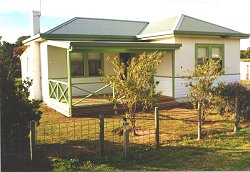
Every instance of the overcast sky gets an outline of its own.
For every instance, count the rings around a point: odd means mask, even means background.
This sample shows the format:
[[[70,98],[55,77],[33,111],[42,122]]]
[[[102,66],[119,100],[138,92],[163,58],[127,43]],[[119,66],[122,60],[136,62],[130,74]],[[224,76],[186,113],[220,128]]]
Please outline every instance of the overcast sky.
[[[41,9],[42,13],[41,24],[41,32],[44,32],[73,17],[107,18],[116,19],[123,19],[134,20],[149,21],[167,18],[173,16],[184,14],[229,28],[238,31],[245,33],[250,33],[250,16],[249,14],[250,0],[41,0]],[[0,34],[3,38],[1,39],[11,42],[15,42],[18,37],[24,35],[30,35],[30,26],[29,21],[32,10],[40,10],[40,0],[0,0]],[[241,49],[245,49],[250,46],[250,39],[241,41]]]

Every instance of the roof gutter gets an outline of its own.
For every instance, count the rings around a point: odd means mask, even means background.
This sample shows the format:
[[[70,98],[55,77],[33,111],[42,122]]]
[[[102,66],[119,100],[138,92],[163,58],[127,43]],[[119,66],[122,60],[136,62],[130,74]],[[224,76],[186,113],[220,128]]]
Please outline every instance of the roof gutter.
[[[101,50],[116,49],[138,50],[142,50],[145,51],[150,50],[173,50],[178,49],[183,45],[179,44],[168,44],[158,43],[140,42],[112,42],[104,41],[100,42],[90,41],[86,41],[82,42],[70,42],[70,47],[72,47],[72,50],[85,49],[92,49],[97,50],[97,49]]]

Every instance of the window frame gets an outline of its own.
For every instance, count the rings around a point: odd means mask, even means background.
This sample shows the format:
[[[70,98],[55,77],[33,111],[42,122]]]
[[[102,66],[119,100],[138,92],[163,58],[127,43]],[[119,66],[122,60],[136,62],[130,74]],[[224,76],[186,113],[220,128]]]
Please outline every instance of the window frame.
[[[83,76],[73,76],[71,72],[71,77],[74,78],[92,77],[99,77],[102,75],[96,76],[90,76],[89,73],[89,68],[88,57],[88,53],[100,53],[101,61],[101,70],[103,74],[104,70],[104,53],[91,51],[74,51],[70,52],[70,61],[71,59],[71,53],[80,53],[82,54],[82,58],[83,68],[84,66]],[[72,65],[71,66],[72,68]]]
[[[197,65],[198,59],[198,48],[207,48],[207,53],[208,57],[206,58],[212,58],[212,48],[220,48],[221,50],[221,54],[222,66],[221,68],[224,72],[225,61],[225,57],[224,59],[225,55],[224,44],[214,44],[200,43],[196,43],[195,46],[195,65]]]

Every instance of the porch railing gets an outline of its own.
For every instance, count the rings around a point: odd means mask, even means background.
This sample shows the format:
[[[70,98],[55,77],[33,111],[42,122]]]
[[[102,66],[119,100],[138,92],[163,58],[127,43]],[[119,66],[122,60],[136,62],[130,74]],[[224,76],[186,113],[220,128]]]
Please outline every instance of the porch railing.
[[[84,97],[80,99],[71,105],[75,106],[88,98],[92,97],[90,96],[95,96],[101,98],[102,98],[98,93],[108,87],[110,86],[108,85],[106,85],[97,90],[93,92],[91,92],[85,89],[79,87],[76,85],[86,85],[98,83],[104,83],[102,82],[94,82],[90,83],[76,83],[72,84],[72,88],[75,88],[84,92],[90,93]]]
[[[68,83],[64,81],[60,81],[55,79],[49,79],[49,97],[55,99],[59,102],[65,103],[69,104],[69,99],[71,98],[72,100],[72,97],[69,97],[68,90]],[[80,85],[98,84],[104,82],[91,82],[89,83],[73,83],[72,82],[71,87],[76,89],[82,91],[84,96],[83,98],[79,98],[76,102],[72,103],[72,106],[76,106],[80,104],[82,102],[93,96],[95,96],[99,98],[104,98],[97,93],[99,93],[103,90],[111,86],[109,85],[105,85],[97,90],[93,92],[87,90],[79,86]],[[114,91],[113,89],[113,93],[114,95]],[[86,94],[87,92],[87,96]]]
[[[67,104],[69,103],[68,90],[68,83],[66,82],[50,79],[49,80],[49,97],[52,98],[53,98],[60,102],[66,102]]]

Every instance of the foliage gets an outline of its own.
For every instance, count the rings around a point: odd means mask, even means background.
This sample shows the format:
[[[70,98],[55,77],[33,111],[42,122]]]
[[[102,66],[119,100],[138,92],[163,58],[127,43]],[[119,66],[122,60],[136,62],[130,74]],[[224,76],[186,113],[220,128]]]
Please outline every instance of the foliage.
[[[52,165],[53,167],[53,171],[58,172],[64,172],[75,171],[79,171],[79,165],[80,163],[78,159],[58,159],[60,160],[55,160]]]
[[[156,83],[153,76],[156,72],[158,64],[160,63],[160,59],[163,53],[157,53],[157,52],[147,55],[145,53],[140,55],[138,58],[134,57],[126,64],[120,64],[117,58],[113,60],[107,60],[112,63],[114,68],[115,76],[106,76],[103,80],[114,87],[116,91],[115,95],[115,99],[119,101],[124,105],[127,110],[128,114],[134,114],[137,108],[138,103],[139,104],[144,106],[144,108],[152,108],[158,100],[159,94],[155,92],[155,87]],[[128,66],[127,68],[124,66]]]
[[[15,44],[12,44],[4,41],[3,44],[1,41],[1,56],[5,58],[0,59],[5,61],[1,63],[3,64],[1,65],[5,65],[6,69],[8,67],[7,73],[9,73],[6,75],[13,75],[9,77],[17,78],[21,77],[21,64],[20,57],[22,53],[26,50],[27,46],[23,45],[22,42],[25,39],[29,37],[25,36],[21,36],[23,37],[19,37]]]
[[[23,46],[23,43],[22,42],[30,37],[31,36],[21,36],[16,40],[15,44],[17,48],[18,47]]]
[[[211,58],[203,60],[203,64],[201,65],[196,64],[195,70],[190,72],[189,70],[189,75],[187,78],[189,82],[188,86],[189,88],[189,92],[193,105],[197,105],[199,101],[204,109],[202,109],[203,117],[210,113],[210,109],[214,107],[217,103],[218,93],[219,89],[216,88],[220,87],[224,87],[223,86],[222,82],[217,85],[214,83],[223,72],[223,70],[219,71],[220,67],[220,59],[219,61],[215,61]]]
[[[225,102],[224,106],[226,110],[226,112],[231,113],[235,113],[236,109],[235,108],[235,101],[237,97],[238,99],[238,110],[239,114],[244,120],[249,121],[250,121],[250,90],[246,88],[246,87],[239,83],[230,83],[226,85],[225,85],[224,89],[222,89],[221,95],[223,99]]]
[[[100,164],[100,165],[92,163],[94,162],[88,161],[80,163],[79,159],[60,159],[52,162],[53,170],[53,171],[57,172],[80,171],[116,171],[118,170],[114,170],[116,169],[105,164]]]
[[[241,50],[240,53],[240,57],[241,59],[250,58],[250,47],[248,47],[247,50]]]
[[[4,43],[0,43],[1,49],[0,55],[1,57],[1,72],[5,72],[0,74],[2,74],[6,75],[8,77],[13,77],[11,78],[20,77],[20,64],[19,59],[16,55],[14,50],[15,48],[15,44],[11,44],[7,42],[2,42]]]
[[[13,45],[3,41],[3,44],[0,43],[0,94],[1,116],[1,123],[2,133],[5,137],[10,134],[12,125],[15,124],[23,125],[27,127],[30,121],[33,120],[39,121],[41,113],[39,110],[40,102],[36,100],[29,100],[29,92],[28,88],[32,85],[32,81],[28,80],[21,82],[20,81],[16,83],[15,80],[16,72],[13,68],[13,59],[10,57],[13,57],[13,51]],[[28,134],[28,128],[26,128],[26,132],[22,133],[24,136]]]
[[[203,63],[201,64],[196,64],[195,70],[190,72],[189,71],[189,76],[187,78],[189,82],[188,87],[189,85],[189,91],[191,99],[192,102],[194,106],[198,104],[198,133],[197,140],[201,139],[202,135],[202,125],[205,119],[206,115],[210,113],[210,110],[214,108],[214,107],[217,103],[219,99],[216,87],[212,85],[214,84],[214,83],[223,72],[223,71],[219,69],[221,68],[220,64],[221,60],[216,61],[211,58],[205,59],[203,59]],[[219,84],[219,86],[223,85],[224,84]]]
[[[107,75],[102,79],[108,84],[115,88],[115,93],[114,100],[122,103],[127,112],[129,118],[132,124],[132,129],[135,133],[135,114],[138,105],[143,106],[143,109],[151,108],[157,103],[160,93],[155,93],[155,88],[157,83],[154,79],[154,75],[160,62],[162,57],[163,57],[164,53],[160,52],[156,52],[148,54],[144,53],[136,57],[132,57],[128,62],[128,64],[120,63],[119,62],[117,57],[112,60],[109,58],[108,60],[113,66],[114,75],[112,76]]]
[[[83,162],[80,168],[81,171],[118,171],[114,168],[109,166],[110,165],[104,164],[99,164],[101,165],[97,164],[94,164],[94,163],[90,161],[85,161],[87,162]]]

